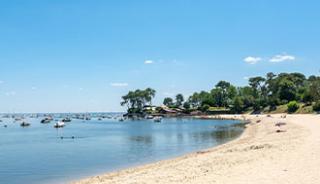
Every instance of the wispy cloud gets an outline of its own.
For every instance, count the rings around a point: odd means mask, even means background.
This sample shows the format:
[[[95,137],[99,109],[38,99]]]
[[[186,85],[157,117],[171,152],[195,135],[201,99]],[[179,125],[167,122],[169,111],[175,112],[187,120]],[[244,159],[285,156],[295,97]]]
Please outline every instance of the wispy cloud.
[[[144,64],[153,64],[155,62],[152,60],[146,60],[145,59]]]
[[[110,83],[110,86],[115,87],[125,87],[129,85],[128,83]]]
[[[288,61],[294,61],[296,59],[295,56],[286,54],[278,54],[280,55],[276,55],[272,57],[269,61],[275,63],[283,62]]]
[[[244,61],[249,64],[255,64],[262,60],[262,58],[258,57],[249,56],[245,58],[244,57]]]

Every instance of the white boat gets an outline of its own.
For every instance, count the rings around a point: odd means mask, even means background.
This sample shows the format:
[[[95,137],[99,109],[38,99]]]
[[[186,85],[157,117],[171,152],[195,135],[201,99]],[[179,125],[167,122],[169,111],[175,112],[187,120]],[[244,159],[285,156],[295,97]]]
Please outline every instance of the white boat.
[[[64,118],[60,121],[65,122],[71,122],[73,120],[71,118],[67,117],[65,118]]]
[[[151,115],[150,115],[145,118],[147,119],[151,119],[155,118]]]
[[[47,118],[45,118],[41,120],[42,125],[43,124],[50,123],[51,121],[51,119]]]
[[[160,123],[162,121],[162,117],[154,117],[154,122]]]
[[[58,122],[54,124],[54,128],[62,128],[66,125],[65,124],[64,122],[59,122],[61,121]]]

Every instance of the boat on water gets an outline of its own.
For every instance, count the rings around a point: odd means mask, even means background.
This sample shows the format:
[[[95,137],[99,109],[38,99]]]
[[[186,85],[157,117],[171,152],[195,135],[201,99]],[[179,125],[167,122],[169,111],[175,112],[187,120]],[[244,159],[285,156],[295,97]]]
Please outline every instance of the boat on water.
[[[19,117],[15,117],[17,118],[14,118],[14,121],[18,122],[16,121],[22,121],[23,118]]]
[[[155,117],[151,115],[150,115],[145,118],[147,119],[153,119]]]
[[[73,120],[71,118],[67,117],[65,118],[64,118],[60,121],[65,122],[71,122]]]
[[[58,122],[54,124],[54,128],[63,128],[65,125],[65,123],[63,122]]]
[[[154,122],[159,123],[162,121],[162,117],[154,117]]]
[[[43,124],[50,123],[51,121],[51,119],[47,118],[45,118],[41,120],[42,125]]]
[[[19,125],[22,127],[26,127],[30,126],[30,123],[27,122],[23,122]]]

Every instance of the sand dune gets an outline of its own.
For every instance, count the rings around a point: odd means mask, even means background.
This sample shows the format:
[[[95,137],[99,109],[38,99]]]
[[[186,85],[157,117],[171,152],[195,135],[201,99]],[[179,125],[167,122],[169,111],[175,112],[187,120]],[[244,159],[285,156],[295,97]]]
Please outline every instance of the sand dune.
[[[190,184],[214,183],[225,184],[269,184],[286,183],[299,184],[303,183],[308,184],[320,184],[320,116],[314,115],[289,115],[284,119],[279,117],[282,115],[272,115],[272,117],[260,116],[259,117],[247,115],[246,117],[252,121],[240,138],[228,143],[212,149],[201,151],[178,158],[120,171],[90,178],[80,181],[74,183],[79,184],[149,184],[157,183],[166,184],[173,184],[177,183]],[[280,127],[275,124],[281,122]]]

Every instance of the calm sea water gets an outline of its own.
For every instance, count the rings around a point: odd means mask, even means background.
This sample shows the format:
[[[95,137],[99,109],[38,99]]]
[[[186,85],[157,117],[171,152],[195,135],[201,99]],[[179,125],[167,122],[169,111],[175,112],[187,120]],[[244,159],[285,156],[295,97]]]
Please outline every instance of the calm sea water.
[[[93,119],[90,121],[74,120],[66,125],[66,127],[58,130],[53,128],[53,123],[47,124],[40,124],[40,119],[28,119],[27,121],[31,123],[30,127],[22,128],[18,122],[14,123],[12,119],[4,119],[0,124],[0,184],[15,184],[26,183],[30,184],[55,183],[63,183],[94,175],[129,167],[178,156],[191,152],[207,148],[221,144],[231,140],[239,136],[242,132],[243,128],[234,125],[240,123],[237,121],[228,121],[185,119],[165,119],[160,123],[155,123],[151,120],[118,122],[117,120],[104,120],[100,121]],[[75,136],[75,139],[60,139],[61,136],[68,137]],[[6,128],[2,127],[5,123],[9,126]]]

